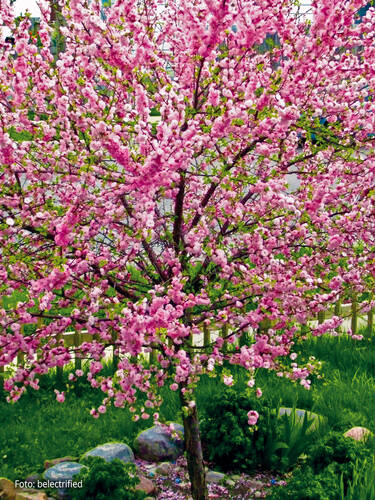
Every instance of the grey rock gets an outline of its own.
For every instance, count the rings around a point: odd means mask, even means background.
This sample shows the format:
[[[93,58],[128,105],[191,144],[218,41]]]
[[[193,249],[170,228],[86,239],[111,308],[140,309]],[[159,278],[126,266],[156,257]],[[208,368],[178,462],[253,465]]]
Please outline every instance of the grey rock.
[[[184,447],[184,442],[183,437],[184,431],[182,425],[174,423],[174,429],[177,433],[177,437],[174,437],[160,425],[156,425],[141,432],[136,438],[134,442],[134,446],[137,456],[145,460],[157,462],[168,460],[175,460],[183,453]]]
[[[73,476],[79,473],[82,469],[87,467],[83,465],[76,462],[62,462],[46,470],[43,474],[43,478],[47,480],[53,481],[57,481],[72,480]]]
[[[161,462],[155,469],[155,473],[166,476],[171,472],[171,463],[169,462]]]
[[[126,463],[135,461],[133,451],[129,446],[124,443],[105,443],[94,448],[85,453],[82,458],[85,458],[91,456],[95,456],[103,458],[105,461],[110,462],[116,458],[121,460]]]
[[[221,483],[225,478],[225,474],[223,473],[210,470],[206,473],[206,481],[209,483]]]
[[[82,469],[87,469],[87,467],[83,465],[76,462],[62,462],[53,466],[46,470],[43,474],[43,478],[47,480],[54,481],[65,481],[72,480],[74,476],[78,474]],[[68,498],[69,494],[69,489],[65,488],[60,488],[57,490],[58,498],[63,499]]]
[[[307,410],[301,409],[295,409],[296,423],[299,422],[301,425],[307,413],[308,421],[312,421],[311,425],[308,430],[308,432],[314,431],[318,429],[320,425],[326,421],[325,417],[322,416]],[[291,415],[293,410],[292,408],[284,407],[279,408],[279,417],[285,415]]]
[[[265,486],[263,482],[255,479],[251,480],[249,480],[248,483],[249,487],[256,490],[261,489]]]

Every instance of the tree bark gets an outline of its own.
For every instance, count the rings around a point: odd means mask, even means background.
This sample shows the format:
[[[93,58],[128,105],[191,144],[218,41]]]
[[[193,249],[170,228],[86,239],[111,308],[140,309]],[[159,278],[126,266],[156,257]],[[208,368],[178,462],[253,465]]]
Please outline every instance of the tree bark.
[[[189,476],[191,484],[191,492],[193,500],[208,500],[208,493],[206,483],[206,476],[203,461],[203,456],[200,435],[198,414],[196,406],[189,408],[189,412],[186,416],[183,411],[183,419],[185,444],[187,455],[187,463]],[[182,406],[187,406],[187,403],[182,393],[180,391],[180,398]]]

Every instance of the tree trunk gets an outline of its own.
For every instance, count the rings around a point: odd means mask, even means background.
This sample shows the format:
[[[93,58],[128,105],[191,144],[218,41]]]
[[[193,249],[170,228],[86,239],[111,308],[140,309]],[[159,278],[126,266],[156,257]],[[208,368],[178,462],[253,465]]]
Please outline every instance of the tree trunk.
[[[62,10],[58,2],[58,0],[50,0],[51,14],[50,21],[53,23],[57,22],[61,22],[62,14],[61,10]]]
[[[206,477],[204,467],[202,450],[199,427],[199,422],[197,408],[194,406],[193,408],[189,408],[188,414],[183,414],[184,433],[187,456],[187,463],[189,476],[191,484],[191,492],[193,500],[208,500],[208,493],[206,483]],[[180,398],[182,406],[188,406],[182,393],[180,391]]]

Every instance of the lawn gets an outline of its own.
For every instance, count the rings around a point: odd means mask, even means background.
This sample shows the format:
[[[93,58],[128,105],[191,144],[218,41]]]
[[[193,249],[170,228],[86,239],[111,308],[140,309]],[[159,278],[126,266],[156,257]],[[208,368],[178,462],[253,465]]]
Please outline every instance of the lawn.
[[[96,421],[88,412],[93,407],[99,405],[103,396],[101,392],[90,388],[84,384],[68,392],[66,402],[62,404],[56,401],[54,391],[54,374],[44,378],[39,392],[31,390],[15,404],[8,404],[5,400],[5,394],[1,392],[0,409],[1,430],[0,435],[0,476],[17,479],[42,470],[44,460],[68,455],[77,456],[98,444],[117,439],[131,445],[136,433],[151,425],[149,421],[133,422],[129,410],[112,407]],[[356,425],[364,426],[375,432],[375,344],[369,340],[355,341],[345,336],[340,338],[311,338],[295,347],[299,358],[313,356],[322,362],[321,378],[314,377],[310,390],[265,371],[259,371],[256,384],[262,388],[264,399],[272,403],[312,410],[327,417],[329,428],[342,432]],[[218,379],[203,376],[197,388],[197,403],[201,418],[205,415],[207,405],[214,400],[218,401],[218,411],[220,411],[220,394],[227,389]],[[160,413],[167,420],[181,421],[177,394],[166,388],[162,391],[165,399]],[[235,368],[235,389],[240,393],[244,391],[247,378],[245,370]]]

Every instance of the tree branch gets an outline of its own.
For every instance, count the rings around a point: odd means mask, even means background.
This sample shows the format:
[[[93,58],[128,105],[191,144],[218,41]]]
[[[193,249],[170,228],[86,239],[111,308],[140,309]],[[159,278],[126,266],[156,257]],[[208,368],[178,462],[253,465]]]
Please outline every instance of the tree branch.
[[[245,148],[237,154],[230,165],[227,165],[224,171],[227,172],[231,170],[235,165],[251,151],[253,150],[257,143],[265,140],[265,137],[261,137],[255,140],[251,143]],[[206,193],[203,198],[200,205],[201,208],[205,208],[210,200],[217,187],[219,186],[220,182],[212,182]],[[198,224],[201,218],[201,214],[197,213],[193,219],[190,228],[190,230]]]

